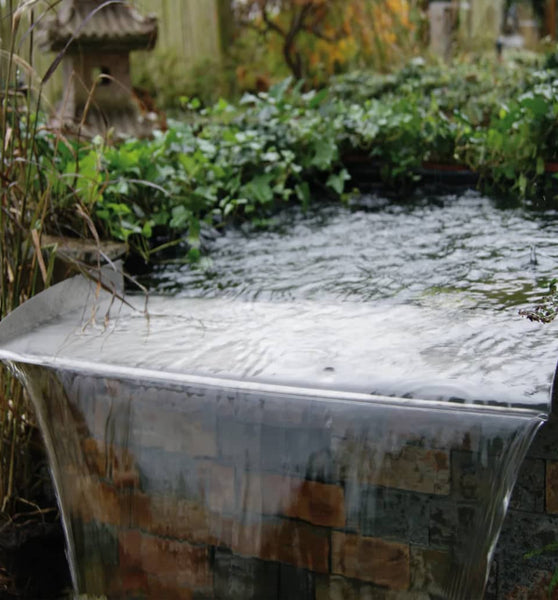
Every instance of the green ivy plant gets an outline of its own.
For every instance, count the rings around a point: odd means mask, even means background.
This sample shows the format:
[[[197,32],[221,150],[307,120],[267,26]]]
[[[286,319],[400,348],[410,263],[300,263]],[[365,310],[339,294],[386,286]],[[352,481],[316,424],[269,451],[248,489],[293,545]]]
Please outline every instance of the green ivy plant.
[[[51,186],[57,205],[50,218],[70,231],[75,227],[73,213],[76,204],[84,206],[101,235],[126,242],[148,261],[158,250],[185,240],[191,260],[201,256],[200,234],[206,226],[217,227],[239,220],[266,221],[282,204],[299,203],[307,210],[317,198],[345,199],[353,185],[345,157],[358,154],[376,164],[384,185],[403,191],[420,180],[420,167],[426,161],[464,165],[481,175],[481,185],[521,200],[536,197],[550,179],[545,173],[546,162],[558,159],[558,71],[507,64],[456,64],[448,68],[415,60],[399,72],[388,75],[369,73],[335,78],[328,88],[306,92],[289,78],[272,87],[267,93],[247,94],[235,105],[222,99],[209,108],[194,99],[181,98],[186,115],[149,140],[129,140],[118,146],[105,146],[99,138],[86,146],[53,139],[45,132],[40,133],[42,176]]]

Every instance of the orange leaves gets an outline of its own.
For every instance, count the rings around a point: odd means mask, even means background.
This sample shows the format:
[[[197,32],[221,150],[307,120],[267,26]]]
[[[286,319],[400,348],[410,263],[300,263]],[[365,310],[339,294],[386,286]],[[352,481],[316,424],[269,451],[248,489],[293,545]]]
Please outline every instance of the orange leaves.
[[[414,27],[411,17],[410,0],[245,0],[243,4],[254,26],[266,35],[269,53],[278,52],[277,42],[281,43],[280,50],[287,65],[296,79],[305,78],[319,83],[333,73],[353,67],[372,65],[381,68],[396,60],[409,45],[405,38],[412,34]]]

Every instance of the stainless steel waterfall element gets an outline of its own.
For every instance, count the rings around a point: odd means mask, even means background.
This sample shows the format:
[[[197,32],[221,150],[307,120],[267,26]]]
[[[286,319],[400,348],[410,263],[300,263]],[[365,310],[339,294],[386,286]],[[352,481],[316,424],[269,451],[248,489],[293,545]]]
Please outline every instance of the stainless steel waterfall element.
[[[77,278],[58,285],[29,301],[0,324],[0,358],[12,366],[30,391],[46,441],[64,520],[77,592],[115,597],[136,596],[162,598],[191,593],[197,597],[286,599],[378,594],[425,595],[468,600],[482,597],[491,558],[517,472],[548,407],[549,389],[540,390],[539,380],[509,387],[489,384],[498,374],[488,371],[479,386],[458,379],[443,361],[430,365],[436,354],[412,327],[419,314],[414,308],[397,309],[397,319],[365,306],[283,305],[204,300],[171,301],[154,298],[136,311],[123,301],[116,273],[108,273],[101,282]],[[437,363],[442,380],[435,385],[408,375],[407,366],[421,366],[430,377]],[[500,568],[505,569],[517,547],[498,548]],[[392,339],[374,339],[374,331],[393,331]],[[437,344],[447,344],[450,333],[437,331]],[[516,364],[512,358],[502,366],[506,377]],[[404,373],[407,381],[390,378],[391,370]]]

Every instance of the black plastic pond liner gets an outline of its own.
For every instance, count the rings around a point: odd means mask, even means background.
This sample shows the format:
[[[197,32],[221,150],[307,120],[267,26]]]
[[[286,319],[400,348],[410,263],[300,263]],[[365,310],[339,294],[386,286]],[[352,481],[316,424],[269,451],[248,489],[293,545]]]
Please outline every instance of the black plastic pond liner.
[[[455,164],[431,163],[424,163],[421,167],[411,172],[408,176],[403,178],[406,183],[405,187],[424,186],[433,187],[435,191],[443,192],[476,188],[479,181],[479,174],[472,171],[463,165]],[[365,154],[347,154],[341,160],[351,176],[352,183],[362,191],[385,190],[386,184],[381,172],[390,166]]]
[[[420,177],[421,183],[428,184],[438,184],[446,187],[469,188],[474,188],[478,185],[479,179],[479,175],[463,166],[459,165],[449,165],[429,163],[424,163],[422,167],[416,172]]]

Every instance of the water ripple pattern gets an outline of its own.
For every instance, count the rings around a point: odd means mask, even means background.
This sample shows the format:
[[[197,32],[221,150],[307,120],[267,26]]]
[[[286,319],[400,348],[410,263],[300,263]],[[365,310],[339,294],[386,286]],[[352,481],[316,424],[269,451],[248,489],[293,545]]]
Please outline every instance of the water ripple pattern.
[[[440,302],[458,302],[463,305],[502,309],[530,304],[538,299],[558,269],[558,221],[555,214],[531,214],[521,209],[498,209],[491,200],[470,192],[459,197],[449,196],[421,201],[412,205],[391,205],[376,198],[360,198],[360,205],[367,203],[380,209],[349,208],[341,206],[312,206],[309,215],[292,209],[279,216],[271,230],[262,231],[250,226],[229,230],[212,244],[209,260],[196,267],[166,265],[155,272],[151,283],[161,292],[184,296],[222,297],[280,301],[307,299],[329,301],[374,301],[388,298],[392,302],[422,302],[425,296],[437,296]]]

